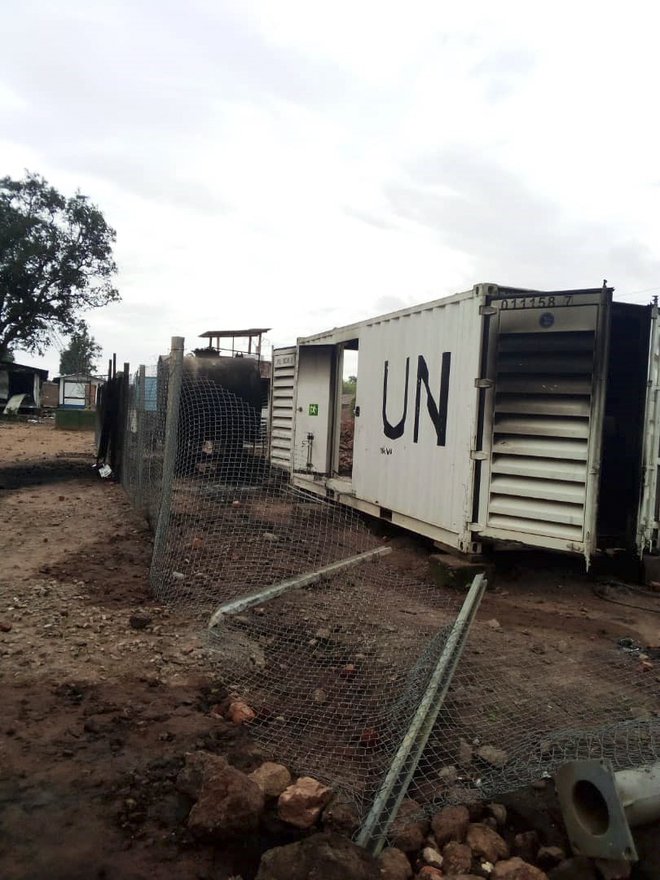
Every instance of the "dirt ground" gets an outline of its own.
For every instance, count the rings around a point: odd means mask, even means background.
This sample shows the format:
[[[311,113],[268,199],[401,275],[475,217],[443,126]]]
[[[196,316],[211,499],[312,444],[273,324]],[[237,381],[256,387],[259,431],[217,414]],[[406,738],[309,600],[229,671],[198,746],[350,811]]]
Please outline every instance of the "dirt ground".
[[[189,805],[175,791],[174,780],[186,752],[201,747],[224,753],[241,769],[253,769],[264,757],[243,732],[209,711],[225,695],[205,659],[198,621],[153,600],[147,578],[152,537],[118,485],[100,480],[94,468],[92,435],[58,431],[47,423],[0,424],[0,502],[5,526],[0,539],[0,876],[5,880],[158,880],[162,878],[223,880],[234,875],[252,878],[262,849],[275,844],[280,828],[265,838],[244,840],[223,852],[191,842],[182,825]],[[583,578],[518,562],[505,566],[480,613],[497,620],[517,636],[549,645],[587,646],[627,636],[646,646],[659,644],[659,616],[601,601]],[[422,570],[425,551],[406,539],[395,553],[400,565]]]
[[[93,468],[93,435],[53,430],[52,424],[0,424],[0,501],[4,526],[0,540],[0,874],[3,880],[122,880],[208,878],[218,880],[244,871],[247,877],[258,861],[259,843],[251,840],[221,855],[208,847],[193,846],[180,831],[187,807],[175,793],[173,781],[187,751],[202,747],[232,752],[237,765],[258,763],[241,732],[208,711],[222,695],[210,678],[199,639],[199,625],[151,600],[148,579],[151,538],[118,485],[102,481]],[[141,614],[145,629],[134,629],[129,619]]]

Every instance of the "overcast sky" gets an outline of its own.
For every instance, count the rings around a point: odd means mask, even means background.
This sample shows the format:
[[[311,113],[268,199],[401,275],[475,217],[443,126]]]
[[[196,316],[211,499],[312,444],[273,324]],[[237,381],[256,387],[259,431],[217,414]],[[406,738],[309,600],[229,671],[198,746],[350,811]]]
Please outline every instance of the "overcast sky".
[[[89,314],[89,322],[106,358],[115,350],[120,361],[153,363],[174,335],[184,335],[190,350],[203,330],[249,325],[273,327],[267,338],[275,345],[292,343],[296,337],[468,288],[482,281],[544,289],[601,285],[604,277],[630,300],[644,302],[660,287],[660,155],[658,25],[648,2],[445,3],[440,0],[335,0],[323,3],[312,0],[103,0],[23,0],[4,6],[0,60],[0,173],[21,176],[25,168],[39,172],[66,194],[79,188],[99,205],[116,231],[121,303]],[[43,361],[56,374],[59,354],[54,348]]]

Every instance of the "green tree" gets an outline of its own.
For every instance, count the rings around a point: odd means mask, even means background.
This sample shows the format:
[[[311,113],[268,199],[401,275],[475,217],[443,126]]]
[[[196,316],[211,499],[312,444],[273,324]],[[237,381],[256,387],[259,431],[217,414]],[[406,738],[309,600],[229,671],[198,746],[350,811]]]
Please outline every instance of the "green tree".
[[[49,185],[43,177],[28,171],[22,181],[5,177],[0,179],[0,360],[6,351],[19,347],[29,351],[43,353],[53,331],[69,333],[76,329],[81,311],[102,306],[120,298],[112,282],[117,269],[111,252],[116,233],[106,222],[100,210],[79,192],[68,198]]]
[[[357,377],[352,375],[343,380],[342,386],[342,390],[344,394],[354,393],[356,391],[357,381]]]
[[[95,372],[95,362],[100,355],[101,348],[89,333],[89,329],[85,321],[80,321],[75,331],[71,334],[68,347],[61,352],[60,359],[60,375],[80,374],[91,375]]]

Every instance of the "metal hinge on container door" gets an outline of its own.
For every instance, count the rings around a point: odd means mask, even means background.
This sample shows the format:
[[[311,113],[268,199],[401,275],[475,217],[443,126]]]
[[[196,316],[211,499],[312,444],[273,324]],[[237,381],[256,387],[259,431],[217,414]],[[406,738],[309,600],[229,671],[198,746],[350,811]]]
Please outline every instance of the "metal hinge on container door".
[[[470,459],[477,461],[483,461],[488,459],[489,455],[486,451],[480,450],[470,450]]]
[[[482,316],[492,316],[496,314],[498,310],[492,306],[488,305],[481,305],[479,308],[479,314]]]
[[[494,386],[494,382],[492,379],[484,378],[478,378],[474,380],[475,388],[480,389],[489,389]]]

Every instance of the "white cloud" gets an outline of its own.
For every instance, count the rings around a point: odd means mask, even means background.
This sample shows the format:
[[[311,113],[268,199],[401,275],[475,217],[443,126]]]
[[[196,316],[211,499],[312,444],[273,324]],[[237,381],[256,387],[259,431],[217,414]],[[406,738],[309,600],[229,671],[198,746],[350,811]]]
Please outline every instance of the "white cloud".
[[[197,0],[185,5],[152,0],[104,2],[32,0],[5,11],[0,77],[1,173],[21,174],[24,166],[39,171],[63,191],[80,187],[100,205],[118,232],[117,253],[123,302],[88,318],[105,351],[136,363],[166,349],[171,335],[186,334],[190,348],[206,325],[270,324],[275,343],[381,311],[384,303],[411,303],[463,289],[483,279],[534,286],[575,286],[605,277],[623,291],[660,287],[659,134],[655,116],[655,12],[637,0],[620,7],[559,2],[549,6],[519,2],[451,4],[414,0],[407,3],[338,0],[330,6],[294,0]]]

